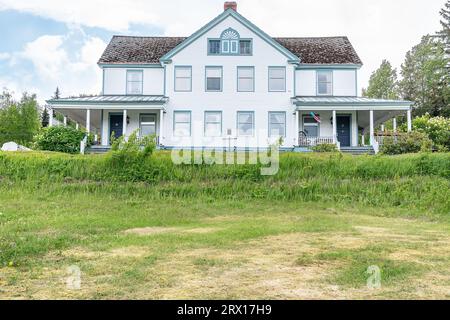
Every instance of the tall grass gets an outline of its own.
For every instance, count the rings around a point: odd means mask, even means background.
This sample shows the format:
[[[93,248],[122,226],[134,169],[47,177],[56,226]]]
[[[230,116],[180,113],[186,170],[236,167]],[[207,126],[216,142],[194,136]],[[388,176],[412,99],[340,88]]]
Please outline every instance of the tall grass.
[[[42,189],[48,192],[73,192],[73,190],[102,193],[121,192],[126,194],[141,193],[149,193],[149,197],[158,198],[196,198],[209,200],[220,199],[267,199],[293,201],[316,201],[375,206],[395,206],[407,208],[418,208],[430,213],[450,214],[450,154],[419,154],[390,157],[386,156],[345,156],[338,154],[296,154],[288,153],[280,155],[280,168],[278,174],[271,176],[261,176],[260,171],[261,165],[176,165],[172,163],[169,152],[157,152],[145,161],[129,162],[125,165],[115,161],[111,155],[98,155],[86,156],[51,153],[0,153],[0,187],[8,189],[7,182],[22,185],[24,189]]]

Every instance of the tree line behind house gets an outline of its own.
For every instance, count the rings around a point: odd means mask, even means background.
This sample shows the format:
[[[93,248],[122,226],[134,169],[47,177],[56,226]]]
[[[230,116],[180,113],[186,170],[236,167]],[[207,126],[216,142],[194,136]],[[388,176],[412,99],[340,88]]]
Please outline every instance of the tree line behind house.
[[[450,0],[448,0],[440,12],[442,29],[434,34],[424,36],[420,43],[407,52],[404,62],[400,68],[400,78],[397,71],[388,60],[383,60],[379,68],[373,72],[370,78],[368,87],[363,90],[363,96],[370,98],[393,99],[403,99],[413,101],[414,103],[413,115],[418,116],[428,114],[432,117],[450,117]]]

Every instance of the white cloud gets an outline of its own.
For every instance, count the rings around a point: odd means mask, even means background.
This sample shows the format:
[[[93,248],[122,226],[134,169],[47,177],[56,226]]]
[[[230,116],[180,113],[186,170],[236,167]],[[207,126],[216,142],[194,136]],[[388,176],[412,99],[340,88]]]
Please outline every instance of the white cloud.
[[[181,1],[137,0],[80,0],[64,3],[59,0],[41,0],[37,1],[21,0],[0,0],[0,9],[10,9],[22,11],[49,18],[66,23],[71,23],[80,24],[91,27],[99,27],[114,31],[126,31],[132,23],[136,23],[161,26],[169,26],[176,21],[186,21],[188,26],[196,25],[199,21],[206,21],[217,13],[219,8],[223,2],[216,0],[207,2],[199,0]],[[176,31],[190,30],[185,25]],[[201,16],[200,20],[196,18],[196,16]]]
[[[37,73],[43,80],[50,81],[54,81],[61,77],[64,71],[63,69],[64,65],[70,63],[67,53],[62,47],[63,41],[64,40],[63,36],[56,36],[44,35],[25,45],[23,52],[19,53],[19,58],[27,59],[31,61],[35,67]]]
[[[31,42],[27,43],[22,51],[14,53],[11,59],[14,64],[13,73],[7,78],[0,79],[0,86],[8,87],[15,91],[25,91],[37,93],[40,103],[49,98],[57,86],[60,88],[64,96],[75,95],[82,93],[91,94],[98,94],[101,89],[101,73],[96,63],[101,54],[106,46],[104,41],[95,37],[83,36],[83,41],[80,47],[73,52],[67,48],[73,41],[74,34],[70,34],[61,36],[44,35]],[[27,70],[29,64],[32,65],[33,70]]]
[[[3,60],[8,60],[11,56],[9,53],[5,52],[0,52],[0,61]]]

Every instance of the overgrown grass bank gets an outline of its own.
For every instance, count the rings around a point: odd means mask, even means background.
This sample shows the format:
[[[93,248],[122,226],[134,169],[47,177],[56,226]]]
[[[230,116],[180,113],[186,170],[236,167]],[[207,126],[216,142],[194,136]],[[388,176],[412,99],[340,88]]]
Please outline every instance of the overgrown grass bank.
[[[102,193],[119,192],[129,194],[149,193],[152,198],[200,198],[213,201],[215,199],[270,199],[275,200],[328,202],[348,204],[358,203],[371,206],[390,206],[408,208],[420,208],[427,214],[450,214],[450,154],[435,154],[405,155],[392,157],[384,156],[345,156],[338,154],[281,154],[278,174],[271,176],[261,176],[261,165],[174,165],[169,152],[157,152],[145,161],[124,163],[118,162],[110,155],[85,156],[50,153],[0,153],[0,179],[5,179],[0,186],[8,188],[6,181],[23,184],[23,188],[33,189],[45,187],[47,191],[55,193],[81,191]]]

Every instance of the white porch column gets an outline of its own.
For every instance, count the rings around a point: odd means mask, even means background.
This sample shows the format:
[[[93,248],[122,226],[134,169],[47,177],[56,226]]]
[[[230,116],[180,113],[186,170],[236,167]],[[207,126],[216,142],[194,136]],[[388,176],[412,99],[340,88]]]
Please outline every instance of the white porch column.
[[[294,145],[299,145],[299,140],[298,142],[299,136],[299,112],[297,109],[295,112],[295,123],[294,128],[295,132],[294,139]]]
[[[91,119],[91,111],[92,110],[88,109],[86,111],[86,129],[87,133],[90,133]]]
[[[127,111],[125,108],[123,111],[123,134],[121,134],[125,137],[127,137]]]
[[[67,116],[64,116],[63,121],[64,126],[67,126]]]
[[[393,132],[396,133],[397,131],[397,121],[395,117],[393,119]]]
[[[53,109],[51,108],[48,109],[49,115],[49,127],[52,127],[53,125]]]
[[[164,130],[164,111],[162,108],[160,111],[160,115],[159,132],[159,144],[162,145]]]
[[[337,121],[336,110],[334,110],[332,111],[333,127],[333,143],[337,143]]]
[[[374,111],[372,110],[369,111],[370,115],[370,144],[373,145],[375,139],[374,136]]]
[[[410,108],[407,112],[407,124],[408,132],[411,132],[412,130],[412,117],[411,110]]]

